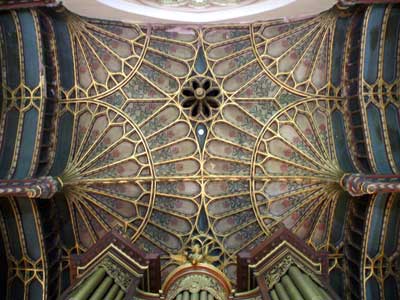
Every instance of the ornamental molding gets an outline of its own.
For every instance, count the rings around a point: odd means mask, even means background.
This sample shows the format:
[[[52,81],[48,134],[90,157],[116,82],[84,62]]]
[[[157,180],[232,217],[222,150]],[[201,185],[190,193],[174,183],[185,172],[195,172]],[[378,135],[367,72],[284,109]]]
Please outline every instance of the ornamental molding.
[[[280,262],[269,271],[265,274],[265,278],[268,289],[272,289],[274,285],[280,281],[281,277],[283,277],[287,272],[294,262],[292,257],[289,255],[285,257],[280,261]]]
[[[117,285],[118,284],[126,293],[128,289],[134,277],[133,277],[131,273],[126,270],[110,257],[105,257],[101,263],[100,262],[100,266],[104,268],[106,272],[114,281]]]

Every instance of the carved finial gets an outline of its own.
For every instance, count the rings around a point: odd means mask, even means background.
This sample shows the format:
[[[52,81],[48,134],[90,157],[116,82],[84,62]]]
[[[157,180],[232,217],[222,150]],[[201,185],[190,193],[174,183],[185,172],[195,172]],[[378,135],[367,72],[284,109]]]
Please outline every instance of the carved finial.
[[[202,246],[198,243],[194,243],[190,248],[189,246],[189,251],[185,251],[180,254],[172,255],[170,255],[171,259],[175,261],[180,264],[191,263],[192,265],[196,265],[200,263],[206,263],[211,264],[219,260],[219,257],[214,255],[209,254],[209,246],[210,245],[206,244]]]

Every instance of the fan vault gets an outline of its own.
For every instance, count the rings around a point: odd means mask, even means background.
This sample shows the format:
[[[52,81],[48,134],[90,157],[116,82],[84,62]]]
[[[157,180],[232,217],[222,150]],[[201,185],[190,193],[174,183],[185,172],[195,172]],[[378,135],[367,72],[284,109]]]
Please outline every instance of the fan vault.
[[[179,265],[174,257],[191,251],[195,245],[206,247],[212,263],[236,286],[236,257],[240,251],[254,248],[284,225],[317,251],[328,251],[331,286],[344,299],[395,299],[399,282],[398,263],[398,223],[399,201],[397,193],[381,193],[354,198],[343,190],[342,177],[347,173],[398,173],[399,139],[398,101],[400,8],[396,5],[336,7],[318,16],[291,22],[273,21],[242,25],[188,26],[133,25],[116,22],[89,19],[72,14],[61,7],[5,11],[0,15],[1,39],[1,155],[0,174],[3,180],[42,176],[58,177],[63,185],[62,192],[49,201],[42,199],[36,202],[23,197],[9,197],[0,200],[2,237],[8,265],[8,299],[23,299],[24,293],[30,299],[51,299],[68,287],[69,255],[83,253],[108,232],[115,228],[143,252],[160,254],[162,281]]]

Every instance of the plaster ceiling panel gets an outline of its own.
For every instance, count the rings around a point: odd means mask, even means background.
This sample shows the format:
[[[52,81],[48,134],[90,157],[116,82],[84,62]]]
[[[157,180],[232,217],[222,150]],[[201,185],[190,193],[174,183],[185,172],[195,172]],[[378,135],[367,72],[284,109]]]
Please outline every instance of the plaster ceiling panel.
[[[87,0],[83,2],[78,0],[66,0],[62,2],[68,9],[77,14],[89,17],[121,21],[132,23],[192,23],[196,24],[205,23],[234,22],[247,22],[259,20],[267,20],[283,18],[296,18],[314,15],[330,8],[338,1],[334,0],[238,0],[234,1],[220,0],[191,0],[183,1],[175,0],[171,1],[159,0]]]

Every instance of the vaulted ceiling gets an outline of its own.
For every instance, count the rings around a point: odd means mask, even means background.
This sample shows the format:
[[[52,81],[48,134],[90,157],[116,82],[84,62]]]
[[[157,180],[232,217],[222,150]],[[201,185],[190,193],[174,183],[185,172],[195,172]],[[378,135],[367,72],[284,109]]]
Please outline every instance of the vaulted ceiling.
[[[236,285],[236,253],[256,246],[282,225],[287,227],[315,249],[329,252],[331,285],[342,299],[397,299],[399,291],[399,194],[379,194],[354,198],[340,188],[339,182],[344,173],[399,174],[400,163],[398,102],[400,67],[399,58],[400,5],[333,7],[317,16],[290,21],[276,20],[244,24],[186,25],[134,24],[82,17],[62,7],[4,11],[0,14],[1,40],[1,149],[0,177],[6,180],[48,175],[61,177],[64,191],[51,200],[6,197],[0,200],[0,251],[1,265],[7,267],[7,297],[11,299],[52,299],[69,285],[69,258],[71,254],[84,252],[111,229],[117,228],[141,250],[161,254],[163,278],[179,265],[169,255],[182,252],[198,241],[209,243],[210,251],[219,258],[215,264]],[[102,19],[107,11],[100,8],[90,12]],[[66,6],[74,9],[73,1],[66,1]],[[90,11],[82,4],[80,13]]]

